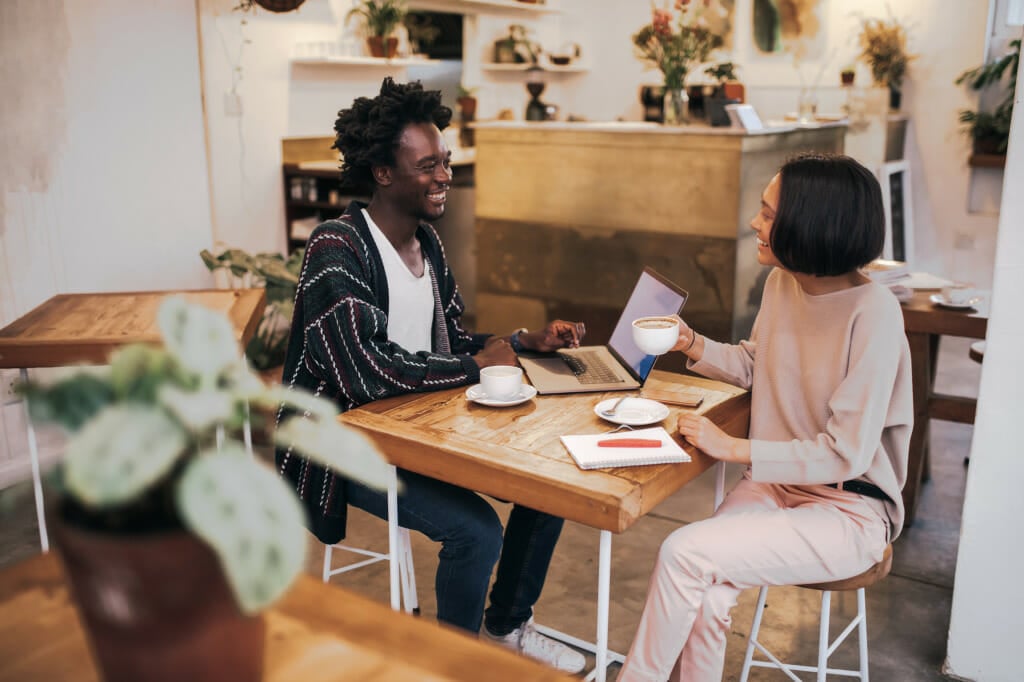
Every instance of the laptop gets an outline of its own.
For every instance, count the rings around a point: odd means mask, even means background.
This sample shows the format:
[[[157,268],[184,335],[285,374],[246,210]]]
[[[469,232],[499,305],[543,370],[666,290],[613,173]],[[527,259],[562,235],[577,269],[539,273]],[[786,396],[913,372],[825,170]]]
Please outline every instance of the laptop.
[[[638,389],[643,385],[651,371],[658,356],[649,355],[637,348],[632,339],[632,320],[647,316],[668,316],[680,313],[688,297],[686,291],[648,267],[642,271],[606,346],[582,346],[576,349],[563,349],[550,354],[528,353],[520,354],[519,361],[530,381],[540,394],[596,392]]]

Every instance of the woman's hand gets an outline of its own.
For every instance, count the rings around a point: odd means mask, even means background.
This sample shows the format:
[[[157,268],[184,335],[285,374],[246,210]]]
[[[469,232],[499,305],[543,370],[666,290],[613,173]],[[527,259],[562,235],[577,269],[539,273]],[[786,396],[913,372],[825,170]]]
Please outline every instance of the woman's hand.
[[[750,441],[729,436],[706,417],[694,414],[681,414],[677,421],[678,430],[685,440],[710,456],[718,460],[748,464],[750,463]]]
[[[676,315],[672,316],[679,321],[679,336],[676,345],[669,350],[680,351],[692,360],[696,361],[700,360],[703,354],[704,343],[703,337],[698,334],[684,321]]]

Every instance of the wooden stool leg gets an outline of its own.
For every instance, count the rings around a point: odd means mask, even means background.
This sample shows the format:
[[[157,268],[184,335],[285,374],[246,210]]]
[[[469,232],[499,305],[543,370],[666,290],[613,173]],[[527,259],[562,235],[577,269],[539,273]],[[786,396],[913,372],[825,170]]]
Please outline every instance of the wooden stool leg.
[[[752,626],[748,638],[748,643],[745,654],[744,662],[741,675],[740,682],[747,682],[751,666],[753,656],[765,605],[768,588],[766,586],[760,588]]]
[[[822,590],[821,609],[819,624],[818,658],[817,667],[817,682],[826,682],[828,666],[829,648],[829,628],[831,601],[831,590]]]

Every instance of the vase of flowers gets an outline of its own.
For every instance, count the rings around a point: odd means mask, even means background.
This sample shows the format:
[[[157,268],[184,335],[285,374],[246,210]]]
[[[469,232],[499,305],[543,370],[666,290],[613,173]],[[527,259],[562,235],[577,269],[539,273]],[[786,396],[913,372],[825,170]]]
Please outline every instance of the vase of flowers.
[[[871,18],[862,19],[859,40],[861,51],[860,57],[867,63],[870,68],[875,85],[889,88],[890,93],[890,108],[897,111],[900,107],[902,81],[906,73],[907,65],[915,57],[907,52],[907,32],[897,19],[891,16],[887,19]]]
[[[705,61],[711,51],[722,44],[722,38],[711,30],[701,15],[709,4],[708,0],[698,3],[687,0],[675,0],[671,10],[666,3],[660,8],[652,4],[652,20],[631,37],[637,56],[649,65],[661,70],[665,90],[664,109],[664,122],[670,124],[688,123],[688,98],[684,85],[685,78],[692,64]]]

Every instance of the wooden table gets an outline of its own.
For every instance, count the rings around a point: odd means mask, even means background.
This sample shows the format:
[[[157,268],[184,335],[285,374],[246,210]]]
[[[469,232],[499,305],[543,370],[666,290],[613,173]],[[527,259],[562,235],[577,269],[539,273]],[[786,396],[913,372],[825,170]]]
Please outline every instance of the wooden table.
[[[63,294],[52,297],[0,331],[0,368],[20,368],[22,381],[27,380],[27,368],[66,366],[79,363],[106,364],[110,353],[125,345],[137,342],[160,343],[161,339],[156,319],[158,306],[167,296],[180,295],[193,302],[225,314],[232,321],[241,349],[245,347],[257,328],[266,304],[265,289],[236,289],[232,290],[200,290],[106,293]],[[43,511],[38,452],[35,433],[26,405],[26,425],[33,477],[41,546],[44,552],[49,549]]]
[[[105,364],[111,352],[124,345],[136,342],[160,343],[160,334],[156,322],[157,310],[164,297],[182,294],[187,300],[226,314],[235,328],[239,342],[244,347],[254,333],[262,316],[266,301],[264,289],[231,290],[157,291],[151,292],[66,294],[54,296],[0,331],[0,368],[25,368],[66,366],[78,363]]]
[[[915,291],[912,299],[902,305],[905,328],[911,352],[914,405],[914,426],[911,438],[907,479],[903,492],[907,527],[913,523],[922,482],[929,477],[929,423],[931,418],[973,424],[977,402],[972,398],[934,393],[934,384],[940,337],[944,335],[981,339],[985,339],[989,310],[989,300],[987,296],[974,308],[966,310],[952,310],[935,305],[928,298],[935,292],[927,291]]]
[[[687,463],[582,471],[575,464],[559,440],[560,435],[605,432],[612,426],[595,415],[593,408],[601,400],[622,393],[595,393],[538,397],[517,407],[489,408],[468,401],[461,389],[407,395],[371,403],[340,415],[341,422],[366,432],[395,466],[568,519],[600,530],[597,646],[570,637],[566,640],[597,653],[596,679],[603,681],[607,659],[607,620],[609,599],[611,535],[625,530],[669,496],[717,462],[675,436],[694,461]],[[648,380],[648,387],[683,385],[702,391],[706,400],[696,411],[706,415],[728,433],[745,437],[749,424],[750,397],[745,391],[719,382],[655,370]],[[673,406],[663,425],[674,434],[676,416],[687,409]]]
[[[486,670],[486,679],[501,682],[528,680],[542,682],[567,682],[577,679],[500,648],[486,644],[444,626],[398,613],[370,599],[303,575],[280,602],[264,613],[266,624],[264,679],[268,682],[308,682],[382,680],[390,682],[435,682],[443,680],[478,681]],[[64,682],[96,682],[99,678],[59,562],[53,554],[42,554],[0,572],[0,681],[57,680]]]

